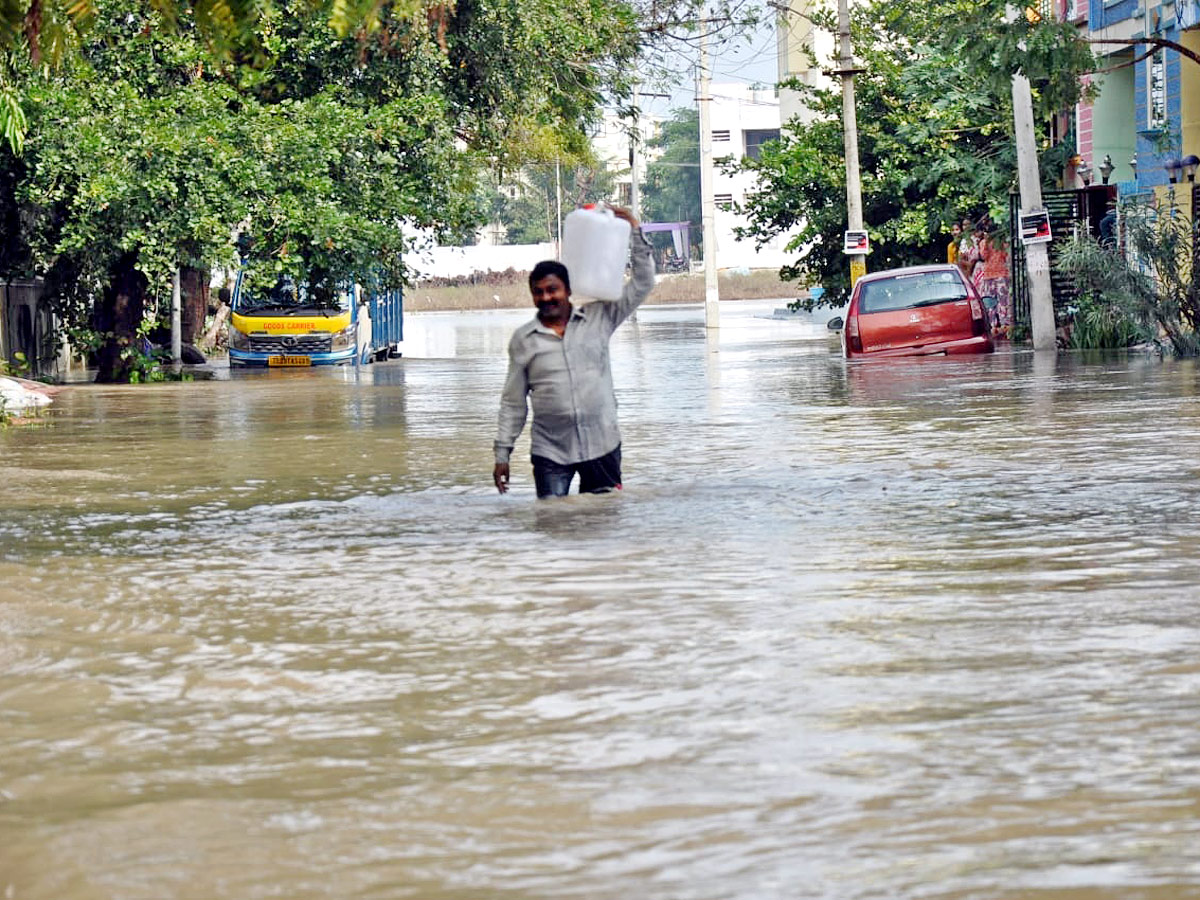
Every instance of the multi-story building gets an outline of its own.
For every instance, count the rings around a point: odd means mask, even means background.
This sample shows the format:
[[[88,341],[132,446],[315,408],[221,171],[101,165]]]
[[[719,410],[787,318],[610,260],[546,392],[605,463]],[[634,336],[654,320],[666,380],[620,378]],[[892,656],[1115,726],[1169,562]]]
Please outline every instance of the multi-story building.
[[[1086,26],[1090,39],[1115,41],[1095,46],[1106,53],[1100,73],[1092,77],[1099,90],[1094,102],[1080,105],[1076,112],[1078,151],[1094,172],[1108,160],[1116,167],[1110,180],[1133,190],[1167,183],[1166,162],[1200,150],[1200,64],[1182,60],[1176,51],[1134,42],[1157,38],[1178,43],[1192,50],[1200,50],[1200,32],[1192,30],[1200,25],[1200,6],[1193,0],[1157,4],[1154,0],[1086,0],[1056,0],[1062,5],[1057,14]]]
[[[814,27],[810,13],[823,5],[822,0],[792,0],[785,8],[780,10],[776,22],[778,77],[781,83],[780,94],[781,122],[786,123],[798,116],[802,122],[809,120],[812,116],[800,92],[788,86],[788,82],[793,80],[810,87],[829,87],[831,82],[824,70],[831,68],[835,50],[834,36],[826,31]]]
[[[738,83],[712,83],[710,87],[710,118],[714,159],[739,161],[748,157],[756,159],[764,143],[780,137],[780,99],[774,89],[757,89]],[[778,236],[765,246],[757,248],[752,240],[738,240],[735,229],[746,224],[745,219],[734,212],[733,205],[741,203],[758,188],[754,173],[739,171],[726,172],[722,166],[717,166],[714,179],[714,199],[716,206],[714,221],[717,260],[718,268],[777,268],[791,261],[793,256],[785,251],[790,235]]]
[[[631,122],[609,111],[592,134],[592,147],[599,161],[603,162],[615,178],[613,201],[625,206],[632,206],[634,178],[640,185],[644,181],[647,162],[658,152],[648,145],[660,134],[662,118],[643,112],[639,116],[635,132],[631,127]],[[632,146],[631,137],[637,134],[637,147]]]

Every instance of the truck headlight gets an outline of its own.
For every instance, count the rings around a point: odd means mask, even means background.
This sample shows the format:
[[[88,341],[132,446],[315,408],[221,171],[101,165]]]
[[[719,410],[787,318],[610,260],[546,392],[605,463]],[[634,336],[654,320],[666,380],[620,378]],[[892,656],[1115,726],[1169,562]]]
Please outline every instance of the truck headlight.
[[[230,324],[227,328],[227,338],[229,348],[242,351],[246,351],[250,349],[250,345],[249,337],[246,333],[242,332]]]
[[[356,347],[356,338],[358,326],[358,322],[352,322],[350,325],[338,332],[334,333],[332,338],[331,349],[335,351]]]

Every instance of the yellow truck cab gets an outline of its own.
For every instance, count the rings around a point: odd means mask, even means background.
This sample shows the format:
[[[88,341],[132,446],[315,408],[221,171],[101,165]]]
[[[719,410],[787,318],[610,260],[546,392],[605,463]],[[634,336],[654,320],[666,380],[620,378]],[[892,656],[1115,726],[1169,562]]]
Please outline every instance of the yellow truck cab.
[[[272,367],[353,364],[364,364],[398,355],[403,323],[403,301],[401,289],[365,291],[357,283],[328,288],[314,288],[285,276],[269,291],[248,291],[240,271],[232,295],[232,314],[229,326],[229,359],[231,367],[264,366]]]

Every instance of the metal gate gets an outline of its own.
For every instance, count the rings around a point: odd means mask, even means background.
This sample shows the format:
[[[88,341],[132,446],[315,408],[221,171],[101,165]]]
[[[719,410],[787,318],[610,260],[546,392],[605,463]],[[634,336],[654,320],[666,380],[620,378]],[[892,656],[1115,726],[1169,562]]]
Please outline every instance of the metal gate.
[[[1081,189],[1044,192],[1043,205],[1049,213],[1052,239],[1048,247],[1051,272],[1051,290],[1056,316],[1075,299],[1076,291],[1070,280],[1057,272],[1055,264],[1059,250],[1074,237],[1083,234],[1097,234],[1100,221],[1106,213],[1108,204],[1116,199],[1116,185],[1099,185]],[[1010,197],[1010,240],[1011,290],[1013,305],[1014,324],[1019,331],[1028,332],[1030,325],[1030,300],[1025,248],[1019,235],[1020,198],[1013,193]]]
[[[43,286],[41,281],[25,281],[0,282],[0,357],[16,370],[24,370],[23,366],[17,364],[17,353],[23,354],[30,376],[57,375],[59,363],[54,317],[48,305],[42,301]]]

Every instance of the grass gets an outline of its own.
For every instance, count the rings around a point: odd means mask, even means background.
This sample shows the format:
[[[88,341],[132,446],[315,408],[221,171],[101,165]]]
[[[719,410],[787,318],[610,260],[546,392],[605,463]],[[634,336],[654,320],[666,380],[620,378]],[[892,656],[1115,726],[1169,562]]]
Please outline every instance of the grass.
[[[405,292],[404,309],[409,312],[524,308],[531,305],[528,285],[522,282],[513,284],[442,287],[426,287],[418,283]],[[776,270],[759,270],[746,273],[720,273],[718,279],[719,296],[724,300],[772,299],[779,298],[793,299],[806,293],[797,283],[780,281]],[[700,303],[704,301],[704,274],[663,275],[646,302],[651,304]]]

